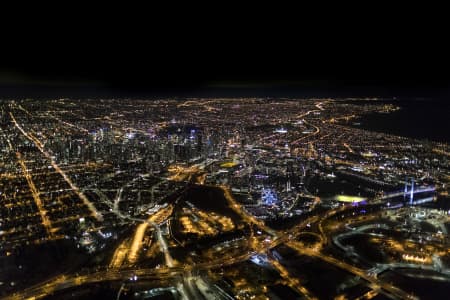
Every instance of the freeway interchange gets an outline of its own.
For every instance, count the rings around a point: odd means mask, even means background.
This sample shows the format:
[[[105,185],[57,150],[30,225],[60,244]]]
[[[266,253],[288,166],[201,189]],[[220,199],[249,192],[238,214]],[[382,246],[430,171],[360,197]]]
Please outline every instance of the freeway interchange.
[[[391,269],[413,266],[445,275],[448,256],[445,225],[448,218],[441,212],[420,210],[418,203],[436,201],[436,194],[448,196],[448,145],[413,141],[405,138],[350,128],[351,120],[364,114],[397,109],[394,105],[358,105],[326,99],[310,99],[303,101],[267,99],[159,100],[154,102],[117,100],[80,102],[61,99],[44,102],[10,101],[1,106],[0,140],[5,146],[0,175],[2,211],[1,244],[3,258],[10,260],[24,248],[68,240],[93,259],[104,255],[102,262],[76,270],[64,272],[47,280],[2,296],[6,299],[43,298],[76,288],[102,283],[118,283],[117,299],[128,292],[129,287],[151,281],[162,285],[145,291],[152,295],[170,294],[183,299],[247,298],[272,295],[279,285],[307,299],[321,298],[304,276],[299,275],[286,257],[277,254],[282,247],[292,249],[296,256],[316,260],[341,271],[369,289],[361,297],[371,298],[379,294],[397,299],[416,298],[413,294],[382,278],[381,273]],[[393,216],[383,215],[382,219],[391,218],[390,223],[379,228],[354,222],[369,222],[346,213],[362,214],[357,204],[379,207],[370,216],[405,205],[407,199],[410,211],[417,205],[419,211],[404,214],[404,225]],[[349,242],[354,236],[365,238],[378,247],[388,259],[369,268],[361,262],[364,255]],[[243,274],[253,268],[274,270],[277,275],[261,283]],[[0,283],[11,291],[16,283],[12,280]],[[291,222],[291,226],[274,226],[274,220]],[[205,198],[191,191],[196,189],[204,189]],[[250,262],[261,262],[261,266],[255,267]],[[317,240],[311,246],[304,240]],[[345,287],[352,279],[339,284]]]
[[[179,282],[178,288],[183,298],[199,299],[196,288],[192,287],[192,273],[215,269],[237,264],[248,260],[255,255],[269,253],[273,249],[284,243],[302,255],[313,256],[362,278],[371,283],[374,289],[397,299],[416,299],[412,295],[394,286],[367,274],[366,271],[344,262],[320,251],[327,238],[322,238],[322,244],[313,248],[307,247],[296,241],[296,237],[304,232],[305,228],[314,223],[320,223],[325,219],[352,208],[348,206],[340,207],[322,214],[309,217],[296,225],[291,230],[280,232],[267,227],[264,223],[247,214],[235,201],[226,187],[221,187],[232,208],[248,221],[269,234],[272,239],[269,243],[261,242],[248,251],[240,255],[236,256],[218,259],[193,265],[175,265],[167,252],[167,244],[161,248],[166,254],[166,266],[158,269],[135,268],[95,270],[82,275],[78,274],[67,274],[61,275],[9,296],[3,299],[42,298],[64,289],[94,283],[109,281],[125,281],[135,276],[141,280],[159,280],[172,279]],[[309,299],[316,298],[295,279],[289,278],[297,283],[299,293]],[[273,257],[270,262],[286,277],[290,277],[289,272]],[[162,240],[161,231],[157,229],[157,237]]]

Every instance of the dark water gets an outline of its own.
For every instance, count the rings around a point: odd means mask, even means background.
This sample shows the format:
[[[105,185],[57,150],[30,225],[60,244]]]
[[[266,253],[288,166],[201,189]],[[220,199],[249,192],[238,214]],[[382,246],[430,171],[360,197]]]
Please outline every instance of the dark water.
[[[414,275],[440,275],[437,273],[418,270],[398,269],[394,271],[389,271],[381,275],[382,280],[392,283],[405,291],[413,294],[420,299],[448,299],[448,292],[450,288],[450,282],[444,281],[435,280],[428,278],[414,278]],[[407,276],[407,274],[412,274],[412,276]]]
[[[370,114],[362,117],[356,121],[362,124],[356,127],[374,131],[386,133],[413,138],[433,141],[450,143],[450,99],[446,100],[438,99],[426,99],[422,100],[412,99],[402,99],[404,100],[388,101],[382,103],[390,103],[402,107],[398,111],[387,114],[377,113]]]

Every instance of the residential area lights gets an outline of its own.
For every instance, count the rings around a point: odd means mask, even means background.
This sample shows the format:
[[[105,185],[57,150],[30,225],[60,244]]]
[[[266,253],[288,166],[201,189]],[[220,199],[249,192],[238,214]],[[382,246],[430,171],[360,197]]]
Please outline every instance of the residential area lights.
[[[74,100],[70,99],[1,101],[0,107],[0,259],[4,267],[0,272],[0,299],[34,299],[103,292],[111,288],[118,299],[128,295],[144,298],[167,297],[186,299],[255,299],[295,297],[309,299],[369,299],[380,295],[398,299],[424,298],[415,284],[401,285],[404,275],[412,282],[427,279],[437,286],[445,285],[450,275],[449,228],[450,214],[447,206],[450,180],[450,146],[446,143],[415,139],[363,129],[359,124],[367,115],[392,113],[400,109],[393,99],[351,99],[193,98],[189,99],[116,99]]]

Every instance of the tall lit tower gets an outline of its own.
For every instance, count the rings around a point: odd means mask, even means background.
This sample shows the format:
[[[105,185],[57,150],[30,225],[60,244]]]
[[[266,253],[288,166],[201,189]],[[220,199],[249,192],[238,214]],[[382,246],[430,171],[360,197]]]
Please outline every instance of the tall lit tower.
[[[410,202],[409,202],[411,206],[413,204],[414,190],[414,180],[412,177],[411,181],[411,185],[410,198]]]
[[[405,181],[404,198],[406,201],[406,198],[408,195],[409,192],[409,204],[411,205],[413,204],[414,196],[414,178],[409,178],[411,181],[411,188],[412,189],[408,190],[408,178],[406,178]]]
[[[289,192],[291,191],[291,182],[289,178],[286,184],[286,191]]]

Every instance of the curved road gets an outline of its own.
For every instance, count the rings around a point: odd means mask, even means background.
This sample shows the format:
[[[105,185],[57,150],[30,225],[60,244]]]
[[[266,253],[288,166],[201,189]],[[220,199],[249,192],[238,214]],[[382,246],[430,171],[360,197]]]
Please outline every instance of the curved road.
[[[194,270],[208,270],[231,265],[248,260],[254,255],[260,253],[266,253],[271,249],[283,243],[287,243],[302,254],[307,255],[314,256],[367,280],[378,288],[383,290],[387,293],[402,299],[413,299],[413,297],[405,292],[374,277],[369,276],[365,271],[343,262],[337,259],[312,250],[297,243],[292,241],[308,224],[317,222],[329,217],[339,212],[353,208],[350,206],[344,206],[325,212],[322,214],[309,217],[291,229],[283,232],[274,230],[267,227],[264,223],[243,211],[241,206],[235,202],[229,190],[225,187],[221,187],[231,207],[241,215],[247,221],[254,224],[274,237],[270,243],[258,243],[255,248],[240,255],[227,259],[221,258],[211,261],[202,263],[192,266],[175,266],[170,263],[170,258],[167,262],[167,267],[156,269],[136,269],[132,270],[128,269],[108,269],[87,274],[81,275],[65,275],[56,277],[22,291],[3,298],[8,299],[41,298],[49,295],[57,291],[80,285],[99,282],[125,280],[135,275],[140,279],[160,279],[173,278],[185,274],[189,274]],[[159,231],[158,236],[162,245],[166,244]],[[143,222],[147,220],[135,220]],[[156,225],[156,230],[160,227]]]

